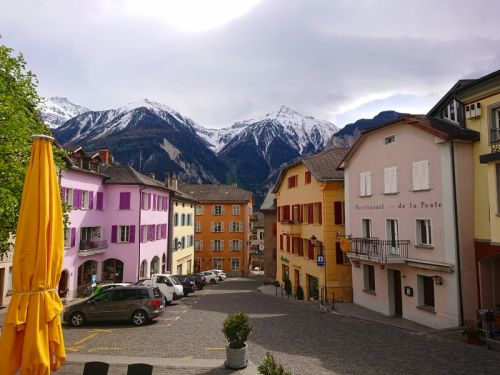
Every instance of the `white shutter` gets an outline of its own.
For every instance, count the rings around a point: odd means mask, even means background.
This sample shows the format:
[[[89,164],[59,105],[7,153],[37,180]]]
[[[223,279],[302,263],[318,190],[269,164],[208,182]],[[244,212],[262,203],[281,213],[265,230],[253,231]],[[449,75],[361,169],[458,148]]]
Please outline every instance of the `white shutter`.
[[[223,251],[224,249],[224,240],[220,240],[220,251]]]
[[[204,248],[203,243],[205,241],[201,240],[199,242],[199,250],[203,250],[203,246]]]
[[[243,240],[239,240],[239,250],[242,250],[243,248]]]
[[[229,250],[232,251],[233,249],[233,240],[230,240],[229,243]]]
[[[430,188],[429,177],[429,160],[424,160],[421,162],[422,180],[421,184],[422,189],[428,189]]]
[[[224,205],[221,205],[221,215],[224,215],[225,209]]]
[[[390,174],[391,174],[390,168],[385,168],[384,171],[384,192],[385,194],[390,193],[391,178]]]
[[[221,222],[221,232],[224,232],[224,222]]]
[[[392,193],[396,193],[398,192],[397,187],[397,167],[390,167],[384,169],[384,193],[387,194]]]
[[[239,222],[239,224],[238,231],[241,232],[243,231],[243,222]]]
[[[365,186],[366,195],[369,196],[372,194],[371,187],[371,172],[369,171],[367,172],[365,172],[365,180],[366,188]]]
[[[211,222],[211,232],[214,232],[215,228],[214,222]]]
[[[419,190],[421,189],[422,175],[421,167],[421,163],[419,162],[414,162],[412,163],[413,171],[413,189],[414,191]]]
[[[215,250],[215,241],[213,240],[211,240],[211,250]]]
[[[366,172],[361,172],[360,175],[360,196],[362,196],[362,197],[367,195],[366,192]]]

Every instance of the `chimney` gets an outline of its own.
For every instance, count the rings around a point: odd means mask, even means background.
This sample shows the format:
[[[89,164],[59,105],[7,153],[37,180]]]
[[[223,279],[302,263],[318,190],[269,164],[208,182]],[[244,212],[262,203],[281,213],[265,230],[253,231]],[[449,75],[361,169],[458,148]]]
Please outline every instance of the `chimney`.
[[[99,154],[103,162],[103,164],[107,165],[110,164],[111,160],[111,156],[109,150],[105,149],[101,149],[103,150],[99,150]]]
[[[170,173],[166,173],[165,180],[165,186],[171,189],[177,190],[177,178],[172,174],[171,176]]]
[[[153,178],[151,179],[155,179],[155,173],[151,173],[153,172],[149,173],[148,172],[148,177]]]

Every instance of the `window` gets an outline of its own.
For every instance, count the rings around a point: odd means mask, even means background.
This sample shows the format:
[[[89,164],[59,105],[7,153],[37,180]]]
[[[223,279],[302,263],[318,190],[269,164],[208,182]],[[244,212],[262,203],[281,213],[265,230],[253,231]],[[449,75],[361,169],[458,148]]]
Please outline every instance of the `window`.
[[[143,242],[143,243],[148,241],[148,226],[146,225],[142,225],[141,228],[141,242]]]
[[[235,215],[240,215],[240,205],[232,205],[232,214]]]
[[[242,240],[230,240],[229,243],[229,250],[232,251],[241,251],[242,249]]]
[[[364,288],[364,291],[369,292],[375,292],[375,279],[374,266],[365,264],[363,267]]]
[[[397,183],[397,167],[391,167],[387,168],[384,168],[384,193],[387,194],[394,194],[398,192]]]
[[[258,239],[260,240],[264,240],[264,231],[260,231],[258,234]]]
[[[89,191],[82,191],[81,209],[89,209],[90,205]]]
[[[187,262],[187,274],[191,274],[192,272],[192,262],[193,261],[189,260]]]
[[[231,232],[241,232],[243,228],[243,223],[241,222],[231,222],[230,231]]]
[[[212,227],[211,231],[214,232],[224,232],[224,223],[222,222],[212,222]]]
[[[203,249],[203,242],[205,241],[201,240],[196,240],[195,243],[195,251],[202,251]]]
[[[73,189],[71,188],[66,188],[64,189],[63,190],[63,197],[64,203],[65,203],[70,206],[73,206]]]
[[[490,144],[495,144],[500,142],[500,107],[496,107],[491,110],[490,117]]]
[[[497,214],[500,214],[500,164],[496,164],[496,182],[497,200]]]
[[[121,225],[119,226],[118,227],[118,242],[129,242],[130,231],[130,227],[127,225]]]
[[[214,251],[223,251],[224,249],[224,241],[222,240],[211,240],[211,250]]]
[[[197,233],[201,232],[201,222],[195,222],[195,232]]]
[[[336,225],[344,225],[345,223],[345,203],[341,201],[335,201],[334,204],[334,221]]]
[[[223,268],[222,264],[223,262],[223,258],[218,257],[214,257],[212,261],[213,267],[215,269],[222,270]]]
[[[239,271],[240,269],[240,258],[231,258],[231,271]]]
[[[418,287],[418,304],[420,307],[424,307],[431,308],[433,311],[435,306],[434,293],[434,286],[433,277],[429,276],[418,275],[418,281],[417,279]]]
[[[182,264],[178,265],[177,266],[177,275],[182,275]]]
[[[194,236],[192,235],[188,235],[187,239],[188,243],[187,241],[187,247],[192,247],[194,244]]]
[[[305,174],[305,185],[310,184],[311,182],[311,173],[310,171],[306,171]]]
[[[321,202],[317,202],[315,203],[314,204],[314,223],[317,224],[322,224],[322,204]]]
[[[67,248],[73,247],[75,244],[75,229],[77,228],[66,228],[64,232],[64,247]]]
[[[457,102],[454,100],[452,100],[443,110],[443,117],[449,120],[454,122],[458,122],[457,117]]]
[[[181,226],[185,226],[186,224],[186,216],[183,212],[183,214],[181,214]]]
[[[178,226],[179,224],[179,215],[180,214],[176,213],[174,215],[174,226]]]
[[[221,205],[213,205],[212,208],[212,215],[223,215],[224,213],[224,207]]]
[[[288,180],[288,189],[297,187],[297,183],[298,177],[299,176],[296,175],[288,177],[287,182]]]
[[[432,244],[431,229],[431,221],[427,219],[417,219],[416,222],[416,229],[417,245],[431,246]]]
[[[365,238],[371,238],[372,236],[372,223],[371,219],[362,219],[362,237]]]
[[[162,239],[162,232],[161,234],[162,227],[161,225],[157,225],[156,228],[156,240],[158,240]]]
[[[151,208],[151,194],[149,193],[144,193],[143,191],[142,195],[141,204],[141,208],[144,210],[150,210]]]
[[[412,162],[413,176],[413,190],[416,191],[421,190],[425,190],[429,189],[429,160],[424,160],[420,161]]]
[[[196,205],[195,210],[195,215],[203,215],[204,213],[204,206],[202,205]]]
[[[387,145],[395,143],[396,137],[395,135],[390,135],[392,136],[385,137],[384,140],[384,145]]]
[[[391,242],[390,247],[391,245],[391,253],[395,253],[398,251],[399,245],[398,223],[398,219],[387,219],[386,222],[386,228],[387,240]]]
[[[371,196],[372,192],[371,191],[371,173],[372,172],[369,171],[365,172],[361,172],[360,175],[360,196],[363,197],[367,196]]]
[[[9,267],[8,273],[7,288],[7,292],[12,292],[13,286],[13,267]]]
[[[191,226],[193,221],[192,220],[192,214],[187,214],[186,217],[186,224],[187,226]]]

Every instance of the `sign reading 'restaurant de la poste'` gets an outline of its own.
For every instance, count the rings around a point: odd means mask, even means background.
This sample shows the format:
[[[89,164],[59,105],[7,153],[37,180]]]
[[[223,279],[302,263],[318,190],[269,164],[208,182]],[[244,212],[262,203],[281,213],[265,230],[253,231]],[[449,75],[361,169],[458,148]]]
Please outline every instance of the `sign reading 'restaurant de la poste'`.
[[[387,205],[386,203],[374,204],[355,204],[354,207],[355,210],[374,210],[395,209],[393,208],[402,209],[431,209],[442,208],[443,206],[442,202],[432,201],[434,202],[426,201],[414,202],[408,201],[410,202],[401,202],[395,205]]]

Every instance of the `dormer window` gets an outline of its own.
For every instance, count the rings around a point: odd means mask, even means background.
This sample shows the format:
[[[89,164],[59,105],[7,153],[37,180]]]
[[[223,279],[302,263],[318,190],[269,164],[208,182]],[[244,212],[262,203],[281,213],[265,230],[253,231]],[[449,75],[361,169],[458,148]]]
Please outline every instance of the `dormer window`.
[[[384,140],[384,145],[387,145],[395,143],[396,138],[395,135],[390,135],[392,136],[385,137]]]
[[[457,117],[458,109],[457,101],[453,100],[443,109],[443,118],[445,118],[453,122],[458,123],[458,115]]]

